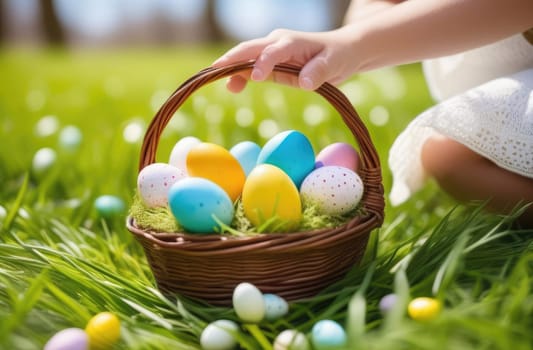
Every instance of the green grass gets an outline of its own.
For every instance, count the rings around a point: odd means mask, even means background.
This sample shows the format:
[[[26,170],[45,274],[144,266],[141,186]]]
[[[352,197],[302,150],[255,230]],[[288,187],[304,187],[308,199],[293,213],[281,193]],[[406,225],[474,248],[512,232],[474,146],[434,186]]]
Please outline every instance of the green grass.
[[[124,227],[124,216],[102,221],[93,208],[94,199],[103,194],[113,194],[132,204],[140,144],[125,142],[123,131],[132,121],[147,125],[164,99],[185,79],[211,63],[224,49],[183,47],[175,50],[98,52],[0,51],[0,185],[0,267],[0,349],[40,349],[55,332],[68,327],[84,327],[90,317],[101,311],[115,312],[122,321],[122,334],[118,349],[197,349],[200,332],[209,322],[222,318],[238,320],[231,308],[212,307],[187,298],[167,299],[158,291],[141,247]],[[296,328],[307,334],[319,319],[335,319],[345,326],[350,338],[350,349],[530,349],[533,344],[533,267],[532,232],[513,229],[509,219],[483,213],[480,204],[458,205],[438,191],[434,183],[430,183],[400,208],[387,205],[384,226],[373,233],[364,261],[340,281],[312,299],[291,303],[289,315],[278,321],[261,323],[257,334],[242,328],[239,337],[243,349],[260,349],[262,338],[270,342],[285,328]],[[353,138],[330,106],[314,94],[267,83],[253,84],[242,94],[232,95],[218,82],[200,89],[183,107],[163,133],[157,158],[164,162],[175,141],[190,134],[227,147],[245,139],[263,143],[267,138],[259,130],[276,124],[278,129],[297,129],[309,136],[316,150],[334,141],[352,142]],[[382,161],[385,190],[390,190],[391,179],[386,162],[390,144],[411,118],[432,104],[417,65],[359,75],[343,87],[367,125]],[[43,137],[34,131],[39,120],[48,115],[56,116],[60,127],[75,125],[84,133],[80,148],[68,150],[58,143],[59,131]],[[411,321],[403,308],[412,297],[433,295],[444,303],[444,311],[432,322]],[[55,149],[59,158],[53,167],[40,175],[31,170],[34,153],[45,146]],[[401,298],[396,310],[382,317],[377,306],[381,297],[395,291]],[[388,110],[389,122],[383,126],[374,125],[369,117],[378,105]],[[252,111],[255,117],[248,126],[236,126],[235,116]],[[319,126],[305,121],[312,108],[324,117]],[[405,95],[391,96],[391,88],[403,83]]]

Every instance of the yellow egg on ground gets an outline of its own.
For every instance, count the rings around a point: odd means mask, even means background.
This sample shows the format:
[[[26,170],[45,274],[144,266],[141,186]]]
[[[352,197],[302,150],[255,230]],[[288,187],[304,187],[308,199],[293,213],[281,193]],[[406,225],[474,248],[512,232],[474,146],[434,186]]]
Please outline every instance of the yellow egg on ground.
[[[237,159],[227,150],[223,147],[212,143],[203,142],[193,147],[189,152],[186,159],[186,165],[189,176],[194,177],[201,177],[212,181],[224,189],[233,202],[237,200],[241,194],[246,176],[245,173]]]
[[[268,164],[262,164],[257,166],[251,171],[246,180],[243,188],[242,197],[242,203],[245,215],[255,227],[260,227],[267,222],[272,221],[268,226],[267,231],[273,232],[277,231],[280,232],[289,231],[298,226],[302,216],[301,202],[298,190],[289,176],[278,167]]]
[[[85,329],[89,339],[90,350],[110,349],[120,339],[120,322],[117,316],[109,312],[101,312],[90,319]]]
[[[436,318],[439,314],[442,307],[441,302],[433,298],[425,297],[414,298],[409,304],[408,307],[408,313],[411,318],[417,320],[421,321],[425,321],[430,320]]]

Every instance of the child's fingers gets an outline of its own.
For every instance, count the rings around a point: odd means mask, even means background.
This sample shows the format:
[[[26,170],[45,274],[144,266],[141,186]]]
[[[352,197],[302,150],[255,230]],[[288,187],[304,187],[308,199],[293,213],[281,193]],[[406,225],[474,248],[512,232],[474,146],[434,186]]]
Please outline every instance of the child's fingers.
[[[227,81],[226,86],[228,90],[234,93],[238,93],[242,91],[246,86],[247,82],[247,78],[244,77],[240,75],[235,75],[230,77]]]
[[[315,90],[321,85],[328,80],[329,76],[328,75],[331,64],[332,63],[328,64],[327,60],[322,53],[320,53],[312,58],[302,69],[299,76],[299,84],[301,88],[308,90]]]
[[[269,41],[265,38],[261,38],[259,39],[255,39],[243,42],[237,45],[228,51],[213,62],[212,67],[218,67],[229,64],[255,59],[259,56]]]
[[[294,47],[294,43],[289,40],[280,39],[266,46],[255,62],[251,75],[251,80],[261,81],[267,79],[272,72],[276,64],[286,62],[294,61],[293,53]]]

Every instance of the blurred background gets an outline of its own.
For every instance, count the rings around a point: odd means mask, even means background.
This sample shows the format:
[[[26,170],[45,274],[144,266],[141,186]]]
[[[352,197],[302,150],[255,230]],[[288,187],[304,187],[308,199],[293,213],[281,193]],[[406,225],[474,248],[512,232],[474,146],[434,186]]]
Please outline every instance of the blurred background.
[[[10,45],[51,45],[74,47],[86,46],[97,47],[137,45],[172,45],[184,43],[213,42],[224,40],[242,40],[265,35],[273,29],[280,27],[310,31],[318,31],[330,29],[340,25],[349,0],[294,0],[290,1],[276,0],[75,0],[0,0],[0,37],[3,43]]]

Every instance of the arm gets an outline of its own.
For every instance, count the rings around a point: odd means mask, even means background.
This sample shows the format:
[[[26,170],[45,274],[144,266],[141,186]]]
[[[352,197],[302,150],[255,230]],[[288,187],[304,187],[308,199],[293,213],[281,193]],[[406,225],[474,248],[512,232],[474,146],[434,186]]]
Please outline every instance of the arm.
[[[269,77],[275,64],[282,62],[296,63],[303,67],[298,79],[285,82],[306,89],[315,89],[324,82],[338,83],[355,73],[392,65],[414,62],[424,59],[457,53],[491,43],[533,27],[533,0],[411,0],[395,5],[382,3],[367,12],[368,17],[362,18],[355,16],[353,22],[333,31],[317,33],[308,33],[284,30],[277,30],[265,37],[241,43],[229,51],[213,64],[216,66],[256,58],[256,63],[251,75],[251,79],[260,81]],[[240,91],[245,85],[242,75],[229,79],[228,88],[233,91]]]

